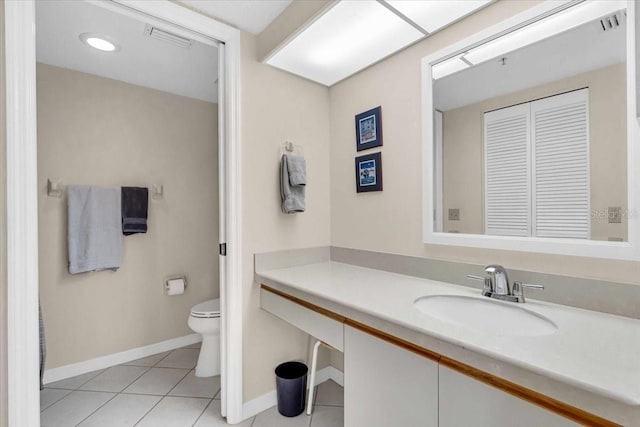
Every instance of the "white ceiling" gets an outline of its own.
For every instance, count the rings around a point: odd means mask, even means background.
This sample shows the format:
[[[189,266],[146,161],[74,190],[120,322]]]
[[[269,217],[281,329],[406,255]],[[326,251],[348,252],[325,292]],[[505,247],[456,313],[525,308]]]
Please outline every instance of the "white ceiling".
[[[254,34],[258,34],[263,31],[266,27],[290,5],[293,0],[177,0],[182,3],[193,9],[231,24],[243,30]]]
[[[36,12],[37,60],[42,63],[75,70],[154,89],[211,102],[217,102],[217,86],[218,48],[196,41],[187,49],[145,36],[145,22],[84,1],[72,0],[60,1],[36,1]],[[118,42],[122,49],[116,52],[102,52],[89,47],[80,41],[79,35],[88,32],[102,34]]]
[[[626,61],[626,19],[623,19],[621,26],[615,30],[603,31],[598,19],[571,30],[507,54],[499,56],[506,58],[506,65],[502,65],[499,58],[480,64],[435,81],[434,88],[434,106],[441,111],[445,111],[471,104],[487,99],[566,78],[575,75]]]

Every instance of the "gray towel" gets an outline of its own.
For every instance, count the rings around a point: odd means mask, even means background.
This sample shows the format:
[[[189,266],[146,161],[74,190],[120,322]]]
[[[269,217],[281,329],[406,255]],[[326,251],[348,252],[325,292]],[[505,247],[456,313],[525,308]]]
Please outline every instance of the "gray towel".
[[[285,154],[287,161],[287,165],[288,169],[289,179],[291,186],[302,186],[306,185],[306,160],[302,157],[289,154]]]
[[[40,350],[40,390],[44,389],[43,388],[43,380],[46,356],[46,352],[45,333],[43,320],[41,307],[39,303],[39,328]]]
[[[288,167],[287,156],[286,154],[281,157],[280,177],[282,206],[282,210],[284,213],[291,214],[298,212],[305,212],[305,186],[301,185],[291,186],[290,181]]]
[[[115,270],[121,266],[123,257],[123,241],[121,221],[121,189],[112,189],[84,186],[68,186],[68,237],[69,273],[74,274],[91,271],[110,269]]]

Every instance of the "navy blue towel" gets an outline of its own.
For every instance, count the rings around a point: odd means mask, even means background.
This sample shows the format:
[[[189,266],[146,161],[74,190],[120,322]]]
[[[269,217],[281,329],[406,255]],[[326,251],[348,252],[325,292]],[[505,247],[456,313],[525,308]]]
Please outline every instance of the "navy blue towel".
[[[147,232],[148,204],[148,189],[140,187],[121,187],[121,194],[122,230],[124,235],[128,235]]]

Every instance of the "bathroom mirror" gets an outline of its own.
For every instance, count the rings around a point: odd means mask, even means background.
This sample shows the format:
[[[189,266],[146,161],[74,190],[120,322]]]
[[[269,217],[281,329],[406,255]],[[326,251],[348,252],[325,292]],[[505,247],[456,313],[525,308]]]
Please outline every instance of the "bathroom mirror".
[[[613,1],[547,2],[423,60],[424,142],[424,242],[432,243],[615,258],[638,259],[638,211],[634,197],[638,164],[636,107],[633,2]]]

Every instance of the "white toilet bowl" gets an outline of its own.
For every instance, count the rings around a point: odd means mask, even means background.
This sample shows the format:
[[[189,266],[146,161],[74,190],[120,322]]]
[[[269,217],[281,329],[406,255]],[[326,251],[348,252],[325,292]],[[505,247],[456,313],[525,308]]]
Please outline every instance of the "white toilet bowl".
[[[206,377],[215,376],[220,374],[220,304],[219,299],[214,299],[195,305],[192,309],[188,321],[188,325],[193,331],[202,335],[202,343],[197,363],[195,374],[198,377]]]

